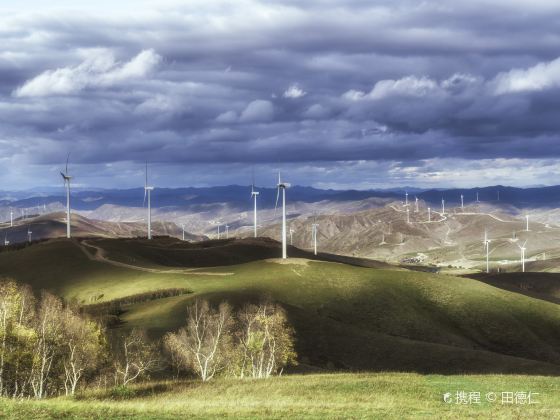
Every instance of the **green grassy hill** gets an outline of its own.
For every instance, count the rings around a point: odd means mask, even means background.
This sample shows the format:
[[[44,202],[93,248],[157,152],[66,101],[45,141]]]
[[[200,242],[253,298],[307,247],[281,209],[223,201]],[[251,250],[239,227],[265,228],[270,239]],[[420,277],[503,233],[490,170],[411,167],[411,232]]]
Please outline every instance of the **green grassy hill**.
[[[422,372],[514,372],[560,374],[560,312],[557,305],[499,289],[472,279],[397,269],[377,269],[299,258],[290,259],[286,262],[276,259],[256,260],[242,264],[198,269],[188,268],[188,261],[180,261],[180,253],[171,253],[176,262],[161,259],[170,243],[167,238],[151,241],[152,255],[141,245],[142,254],[127,241],[103,241],[103,254],[120,261],[97,259],[92,249],[78,241],[56,240],[36,244],[21,250],[0,252],[0,274],[31,285],[36,289],[44,288],[84,304],[96,303],[154,290],[170,288],[188,288],[195,293],[128,305],[122,317],[122,328],[143,327],[155,337],[183,325],[187,306],[198,296],[217,302],[226,299],[237,305],[268,295],[284,306],[296,331],[296,347],[303,368],[417,371]],[[229,249],[229,258],[246,251],[241,247]],[[271,244],[264,241],[262,248],[275,250]],[[220,243],[209,243],[208,248],[221,247]],[[208,250],[218,255],[224,250]]]
[[[305,419],[343,418],[378,419],[392,418],[485,419],[528,419],[557,418],[560,411],[560,379],[540,376],[494,375],[467,375],[461,376],[421,375],[398,373],[375,374],[333,374],[287,375],[266,380],[248,380],[220,379],[207,383],[196,381],[151,383],[134,386],[129,397],[125,399],[116,398],[108,389],[81,395],[75,399],[61,397],[47,400],[1,401],[0,417],[13,419],[32,418],[139,418],[143,419],[212,418],[253,419],[257,418],[278,419],[292,418]],[[533,393],[532,404],[501,404],[502,392],[522,391]],[[480,392],[480,403],[456,404],[457,391]],[[489,402],[486,397],[489,392],[497,396],[496,402]],[[451,394],[449,404],[442,401],[445,393]]]

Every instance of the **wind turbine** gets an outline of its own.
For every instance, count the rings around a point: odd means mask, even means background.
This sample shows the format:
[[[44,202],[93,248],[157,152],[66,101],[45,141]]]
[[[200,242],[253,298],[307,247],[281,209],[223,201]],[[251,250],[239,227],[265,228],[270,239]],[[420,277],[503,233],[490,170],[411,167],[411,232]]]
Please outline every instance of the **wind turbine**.
[[[293,234],[295,231],[290,227],[289,231],[290,239],[290,245],[293,245]]]
[[[460,197],[461,199],[461,209],[463,212],[464,208],[464,197],[462,193]]]
[[[7,238],[7,232],[5,233],[4,246],[8,246],[10,242]]]
[[[485,228],[484,234],[483,245],[485,250],[487,247],[487,245],[489,241],[488,240],[487,231]]]
[[[32,230],[31,232],[30,228],[29,226],[27,232],[28,238],[28,242],[31,243],[32,239]]]
[[[522,272],[525,272],[525,252],[526,248],[525,246],[527,242],[527,240],[520,246],[519,244],[518,246],[521,252],[521,258]]]
[[[484,248],[485,246],[486,252],[486,273],[489,273],[489,245],[491,241],[487,238],[487,234],[485,230]]]
[[[275,212],[278,205],[279,195],[280,197],[280,191],[282,191],[282,258],[285,259],[287,258],[286,230],[286,207],[285,190],[290,187],[290,184],[281,181],[281,175],[279,171],[278,175],[277,194],[275,209]]]
[[[442,206],[442,217],[445,213],[445,200],[442,198],[441,202]]]
[[[147,205],[148,203],[147,212],[147,228],[148,240],[152,240],[151,217],[151,193],[154,189],[154,187],[148,185],[148,164],[146,161],[145,170],[145,175],[144,198],[144,206],[146,202],[146,196],[147,198]]]
[[[70,198],[70,182],[72,178],[68,173],[68,162],[70,153],[68,153],[67,158],[65,172],[61,172],[61,176],[63,177],[64,183],[66,188],[67,202],[67,238],[71,238],[71,221]]]
[[[226,232],[226,239],[229,239],[229,225],[226,224],[225,226]]]
[[[526,220],[526,231],[529,231],[529,215],[527,215],[525,216]]]
[[[183,224],[181,224],[182,230],[182,240],[185,241],[185,225]]]
[[[218,239],[220,239],[220,225],[219,223],[217,227],[218,231]]]
[[[10,210],[10,227],[13,227],[13,210]]]
[[[479,199],[479,194],[477,190],[476,195],[476,202],[479,203],[480,202]]]
[[[253,216],[254,220],[254,236],[256,239],[257,235],[257,198],[259,194],[259,192],[254,190],[254,174],[253,172],[253,177],[251,189],[251,197],[254,201],[254,212]]]
[[[318,225],[317,223],[313,223],[312,226],[312,236],[314,244],[314,255],[317,255],[317,231]]]
[[[405,192],[405,206],[408,206],[408,192]]]
[[[428,207],[428,222],[431,222],[431,209],[432,208]]]
[[[409,210],[408,206],[406,210],[407,218],[407,223],[410,224]]]
[[[418,213],[419,211],[419,202],[418,197],[415,197],[415,212]]]

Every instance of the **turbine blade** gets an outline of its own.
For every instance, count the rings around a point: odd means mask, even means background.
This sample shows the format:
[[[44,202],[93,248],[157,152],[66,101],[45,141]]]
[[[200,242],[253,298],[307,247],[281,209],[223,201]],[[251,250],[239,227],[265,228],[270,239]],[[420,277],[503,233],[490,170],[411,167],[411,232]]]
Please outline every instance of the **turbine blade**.
[[[68,165],[70,153],[69,151],[67,155],[66,166],[66,176],[68,173]]]
[[[148,185],[148,163],[146,160],[145,171],[145,187],[149,186]]]
[[[274,214],[276,215],[277,208],[279,199],[280,187],[278,187],[277,190],[277,195],[276,199],[275,208]]]
[[[144,192],[143,208],[144,206],[145,208],[146,197],[147,191],[145,187]]]

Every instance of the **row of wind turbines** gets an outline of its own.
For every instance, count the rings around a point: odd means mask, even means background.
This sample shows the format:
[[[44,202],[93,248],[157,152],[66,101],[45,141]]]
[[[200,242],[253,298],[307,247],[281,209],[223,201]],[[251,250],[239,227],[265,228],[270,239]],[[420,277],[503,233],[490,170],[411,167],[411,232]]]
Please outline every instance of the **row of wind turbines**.
[[[281,180],[281,172],[278,173],[277,193],[275,207],[275,212],[277,211],[280,194],[282,197],[282,225],[281,230],[282,256],[283,260],[287,258],[287,239],[286,210],[286,190],[292,185]],[[68,153],[66,162],[65,171],[60,173],[62,177],[66,191],[66,237],[71,239],[71,204],[70,200],[71,184],[72,177],[69,173],[68,169],[69,157]],[[154,189],[154,186],[149,185],[148,176],[148,164],[146,161],[145,168],[145,172],[144,195],[143,206],[147,206],[147,235],[148,241],[152,239],[151,193]],[[260,192],[255,189],[254,176],[251,188],[251,197],[254,203],[253,208],[253,232],[255,239],[258,234],[258,217],[257,200]],[[314,253],[317,256],[317,231],[318,225],[315,221],[312,225],[312,237]],[[229,227],[226,223],[225,228],[226,238],[229,238]],[[294,231],[290,228],[290,244],[292,244]],[[185,227],[182,223],[182,239],[185,240]],[[220,235],[220,226],[218,226],[218,235]]]
[[[277,210],[281,195],[282,214],[281,237],[282,260],[287,258],[287,239],[288,233],[286,217],[286,190],[290,188],[291,184],[282,180],[280,171],[278,175],[277,192],[275,206],[275,214]],[[67,238],[71,238],[71,204],[70,200],[71,182],[73,178],[69,173],[68,167],[70,154],[68,153],[64,172],[60,172],[63,179],[66,192],[66,234]],[[155,187],[148,184],[148,164],[146,161],[145,168],[145,172],[144,195],[143,206],[147,206],[147,236],[148,240],[152,240],[151,194]],[[251,188],[251,198],[253,201],[253,236],[258,237],[258,212],[257,201],[260,193],[255,189],[254,176]],[[318,224],[315,219],[311,226],[312,230],[312,241],[314,254],[317,255],[317,242]],[[488,239],[486,230],[483,242],[486,253],[486,271],[489,272],[490,239]],[[522,245],[518,245],[521,252],[521,259],[522,271],[525,272],[525,262],[526,240]],[[410,224],[408,192],[405,192],[405,205],[407,213],[407,222]],[[441,215],[445,215],[445,201],[442,197],[441,206]],[[419,199],[415,196],[415,212],[419,212]],[[460,194],[461,209],[464,210],[464,195]],[[427,207],[428,222],[431,222],[431,208]],[[229,238],[229,225],[225,224],[225,230],[226,238]],[[292,244],[294,231],[290,228],[289,232],[290,238],[290,244]],[[529,216],[526,214],[526,231],[529,231]],[[182,239],[185,240],[185,225],[182,223]],[[28,240],[31,241],[32,231],[28,227]],[[13,212],[10,213],[10,226],[13,226]],[[5,245],[9,244],[7,233],[4,240]],[[479,202],[478,191],[476,194],[476,202]],[[218,227],[218,237],[220,234],[220,224]]]
[[[484,232],[483,246],[486,253],[486,273],[490,272],[489,256],[494,251],[490,251],[490,243],[492,242],[488,237],[486,228]],[[522,245],[517,244],[520,251],[520,257],[521,271],[525,273],[526,249],[527,240],[526,239]],[[407,219],[407,223],[410,223],[408,192],[405,192],[405,199],[404,206],[406,207]],[[441,215],[445,215],[445,201],[442,197],[441,204]],[[415,197],[415,212],[419,213],[419,201],[418,197]],[[525,215],[526,224],[525,231],[529,232],[529,215]],[[460,196],[461,210],[464,211],[464,196],[462,193]],[[427,207],[428,218],[428,222],[431,222],[431,208]],[[477,191],[476,193],[476,199],[475,203],[479,203],[479,196]],[[498,201],[499,199],[499,189],[498,191]]]

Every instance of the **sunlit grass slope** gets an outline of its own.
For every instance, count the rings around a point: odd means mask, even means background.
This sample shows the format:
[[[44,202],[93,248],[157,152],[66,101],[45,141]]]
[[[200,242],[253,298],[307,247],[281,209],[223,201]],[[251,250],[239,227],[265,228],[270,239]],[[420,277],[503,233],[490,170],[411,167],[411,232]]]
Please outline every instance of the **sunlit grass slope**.
[[[146,272],[90,260],[76,242],[61,240],[40,244],[18,251],[0,253],[0,273],[31,285],[37,289],[45,288],[81,302],[101,301],[147,291],[175,287],[189,288],[195,293],[130,305],[122,318],[125,328],[140,327],[148,329],[154,337],[183,325],[187,305],[196,297],[205,297],[214,301],[227,300],[236,305],[268,295],[283,304],[296,330],[297,347],[302,365],[333,369],[402,370],[424,372],[536,372],[548,374],[560,373],[560,312],[557,305],[499,289],[471,279],[411,271],[363,268],[341,264],[294,259],[282,264],[277,260],[265,260],[236,265],[203,269],[205,274]]]

